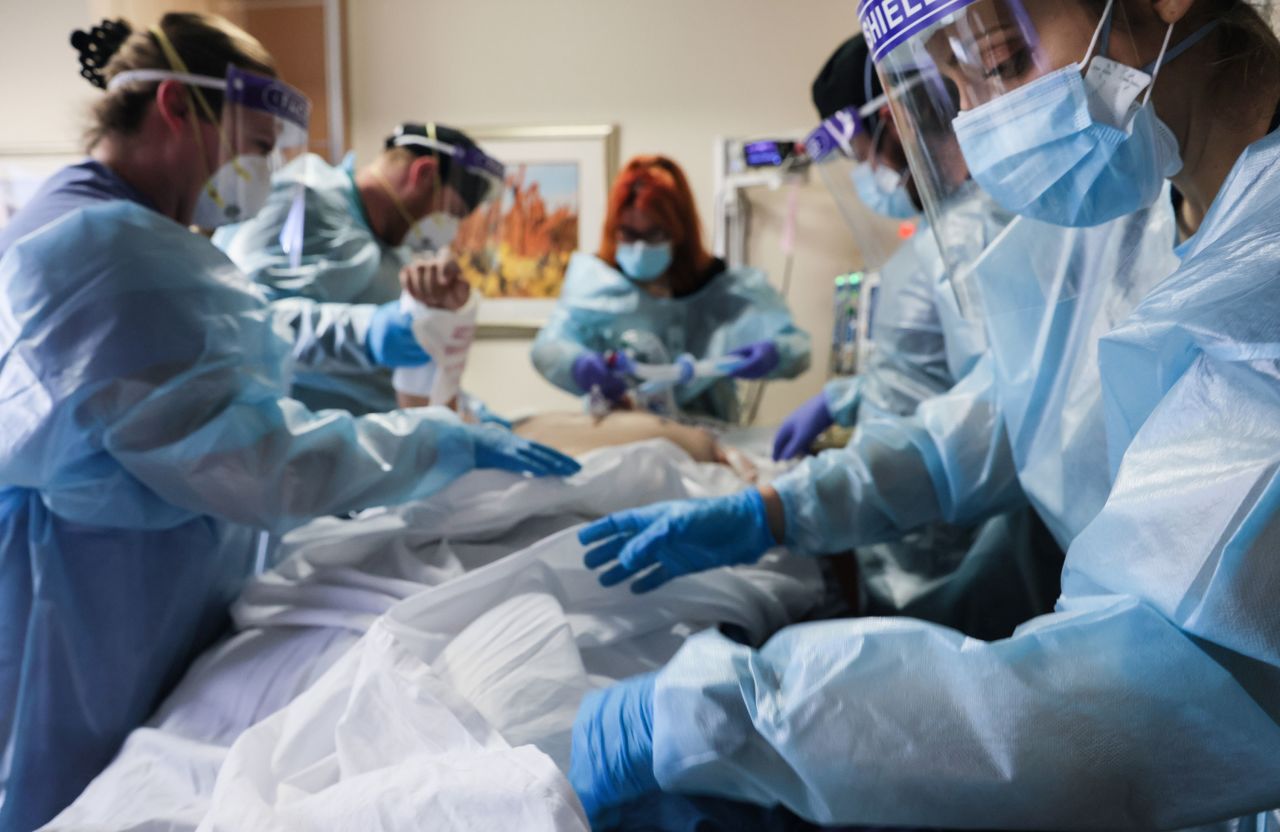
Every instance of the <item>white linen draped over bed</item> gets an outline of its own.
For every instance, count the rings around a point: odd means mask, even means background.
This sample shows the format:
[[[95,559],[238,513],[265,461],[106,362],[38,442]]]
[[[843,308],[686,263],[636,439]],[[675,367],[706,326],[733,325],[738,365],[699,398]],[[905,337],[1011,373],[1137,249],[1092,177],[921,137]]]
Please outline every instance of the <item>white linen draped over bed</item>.
[[[132,733],[120,755],[48,829],[194,830],[395,829],[587,829],[563,772],[567,769],[571,726],[579,701],[590,688],[662,665],[690,633],[728,624],[756,642],[809,611],[820,600],[822,585],[815,562],[774,553],[756,566],[711,572],[674,582],[642,598],[622,588],[603,589],[583,566],[575,526],[606,513],[659,500],[731,493],[744,483],[725,466],[695,464],[678,448],[661,440],[590,453],[581,474],[568,481],[532,480],[494,472],[476,472],[429,501],[309,524],[284,539],[281,564],[248,587],[234,608],[237,635],[202,656],[147,726]]]

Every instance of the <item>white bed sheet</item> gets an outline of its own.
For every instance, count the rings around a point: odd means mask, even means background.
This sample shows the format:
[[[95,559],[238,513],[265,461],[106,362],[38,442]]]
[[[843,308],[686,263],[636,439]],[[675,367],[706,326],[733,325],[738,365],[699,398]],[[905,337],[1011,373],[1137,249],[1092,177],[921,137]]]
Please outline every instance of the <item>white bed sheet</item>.
[[[335,829],[585,829],[576,800],[560,772],[567,769],[570,731],[579,700],[591,688],[662,665],[690,633],[724,623],[759,641],[807,612],[821,598],[821,580],[814,562],[773,553],[754,567],[715,571],[676,582],[640,598],[621,588],[603,589],[582,565],[575,525],[611,511],[661,500],[730,493],[744,484],[724,466],[699,465],[670,443],[657,441],[590,454],[579,476],[563,483],[478,471],[430,501],[365,513],[355,520],[318,520],[285,538],[281,565],[249,586],[234,608],[238,634],[201,657],[146,728],[133,732],[118,757],[48,829],[178,830]]]

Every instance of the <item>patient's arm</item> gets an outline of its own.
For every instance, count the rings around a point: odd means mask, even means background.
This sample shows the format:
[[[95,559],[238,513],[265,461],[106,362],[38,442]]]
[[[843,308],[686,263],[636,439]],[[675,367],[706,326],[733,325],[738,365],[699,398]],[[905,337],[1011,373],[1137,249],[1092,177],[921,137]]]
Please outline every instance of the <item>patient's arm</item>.
[[[454,257],[446,252],[436,256],[419,258],[403,267],[399,275],[402,289],[425,307],[455,312],[465,306],[470,297],[471,289]],[[429,397],[397,389],[396,394],[397,407],[401,409],[430,406],[432,402]],[[457,411],[457,399],[442,404]]]
[[[430,406],[436,403],[431,398],[401,391],[396,391],[396,397],[397,407],[401,409]],[[456,396],[442,405],[462,414],[465,421],[473,421],[465,417],[460,409],[460,397]]]
[[[396,396],[397,408],[404,409],[419,407],[428,407],[431,403],[429,397],[420,396],[400,391],[396,391]]]
[[[647,412],[635,411],[613,411],[598,421],[590,413],[558,412],[537,415],[521,421],[514,431],[524,437],[550,446],[570,455],[579,455],[599,448],[622,445],[655,438],[665,438],[682,448],[696,461],[726,463],[726,457],[714,435],[705,429],[681,424]]]

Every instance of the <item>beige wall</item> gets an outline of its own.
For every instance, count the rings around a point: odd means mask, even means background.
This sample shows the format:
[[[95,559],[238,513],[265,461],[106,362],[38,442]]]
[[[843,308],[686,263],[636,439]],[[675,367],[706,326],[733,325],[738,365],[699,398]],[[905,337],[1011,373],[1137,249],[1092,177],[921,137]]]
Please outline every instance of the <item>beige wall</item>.
[[[96,90],[79,75],[78,53],[68,43],[72,30],[87,29],[105,17],[122,17],[139,27],[152,24],[166,11],[179,7],[185,10],[211,10],[216,0],[13,0],[0,0],[0,113],[0,153],[46,149],[58,151],[79,145],[88,109],[97,96]]]
[[[94,97],[94,88],[80,77],[77,53],[69,44],[71,30],[85,27],[90,20],[90,0],[0,0],[0,93],[0,153],[47,148],[60,151],[77,143],[84,124],[84,112]]]
[[[805,130],[817,121],[808,98],[811,81],[829,54],[855,27],[853,0],[649,0],[540,0],[531,3],[508,0],[359,0],[348,5],[352,128],[355,149],[367,159],[396,121],[413,118],[467,126],[539,124],[614,123],[620,127],[622,159],[641,152],[665,152],[682,162],[692,180],[710,240],[713,203],[713,148],[715,137]],[[793,308],[815,340],[815,369],[800,382],[771,387],[762,412],[774,421],[819,387],[824,376],[831,314],[828,287],[835,272],[848,269],[854,255],[824,191],[816,184],[803,199],[801,242],[794,278]],[[537,377],[529,362],[527,341],[483,342],[475,350],[465,385],[501,410],[577,405]],[[780,255],[770,250],[768,224],[781,210],[759,212],[758,264],[772,271],[780,267]],[[585,241],[594,247],[596,229],[584,229]]]
[[[516,0],[353,0],[347,4],[351,108],[355,148],[367,159],[393,124],[406,118],[433,119],[465,126],[536,124],[615,123],[621,128],[622,157],[655,150],[673,155],[687,168],[711,239],[714,138],[806,129],[815,119],[808,100],[809,83],[826,56],[854,28],[853,0],[649,0],[539,0],[527,4]],[[108,14],[147,24],[168,8],[213,8],[220,0],[0,0],[0,113],[0,153],[41,148],[63,150],[76,144],[94,91],[80,76],[68,33]],[[797,318],[814,338],[814,368],[799,381],[770,385],[760,421],[775,422],[819,388],[827,372],[831,277],[857,265],[857,256],[824,190],[816,183],[804,189],[790,301]],[[503,412],[577,406],[574,399],[551,388],[530,367],[526,340],[480,342],[465,383]],[[756,193],[751,260],[780,280],[782,260],[777,243],[785,207],[784,193]]]
[[[795,253],[788,300],[799,323],[810,333],[813,344],[813,361],[809,373],[796,380],[770,383],[766,388],[756,424],[776,425],[799,404],[816,393],[826,379],[829,370],[830,338],[834,323],[833,300],[834,278],[851,270],[860,262],[856,251],[828,193],[815,176],[813,182],[802,190],[799,202]],[[751,192],[752,232],[749,245],[751,262],[768,272],[777,283],[783,279],[785,258],[781,248],[781,237],[788,208],[788,196],[785,190]]]
[[[854,26],[851,0],[805,0],[804,4],[761,0],[544,0],[526,4],[509,0],[360,0],[348,4],[351,104],[355,147],[367,159],[393,123],[406,118],[432,119],[462,125],[613,123],[620,127],[622,156],[657,150],[675,156],[688,170],[711,238],[713,151],[715,137],[807,129],[815,119],[807,97],[810,83],[824,59]],[[0,70],[9,81],[1,86],[0,148],[75,143],[94,90],[78,76],[75,51],[66,43],[69,33],[109,13],[148,22],[174,3],[169,0],[0,0]],[[831,277],[853,266],[856,256],[825,192],[816,184],[804,192],[791,302],[800,322],[815,337],[814,369],[799,382],[771,385],[761,414],[775,422],[799,401],[818,390],[826,371]],[[487,341],[478,345],[466,385],[504,411],[578,406],[574,399],[551,388],[530,368],[527,340]],[[786,199],[767,192],[758,194],[752,260],[780,280],[782,260],[776,242]],[[38,79],[38,83],[14,83],[14,79]]]

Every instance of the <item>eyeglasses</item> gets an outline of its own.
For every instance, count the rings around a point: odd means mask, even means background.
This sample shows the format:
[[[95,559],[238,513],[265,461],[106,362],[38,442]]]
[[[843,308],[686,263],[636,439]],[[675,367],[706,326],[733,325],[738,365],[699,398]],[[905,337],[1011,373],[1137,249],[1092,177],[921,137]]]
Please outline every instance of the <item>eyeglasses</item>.
[[[666,230],[656,226],[646,231],[642,231],[628,226],[619,226],[616,231],[619,242],[630,243],[642,242],[650,244],[660,244],[671,241],[671,236]]]

